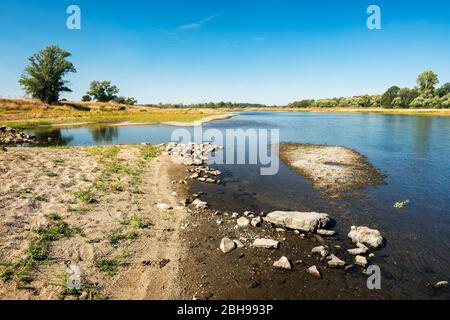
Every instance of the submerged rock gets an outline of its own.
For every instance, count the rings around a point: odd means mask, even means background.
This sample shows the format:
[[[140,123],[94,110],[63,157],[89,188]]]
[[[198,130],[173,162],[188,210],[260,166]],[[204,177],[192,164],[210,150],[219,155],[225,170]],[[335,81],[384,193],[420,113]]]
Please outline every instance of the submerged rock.
[[[224,238],[221,240],[220,249],[223,253],[227,253],[233,251],[236,247],[236,243],[232,240],[228,238]]]
[[[298,230],[306,232],[313,232],[319,229],[323,228],[329,223],[330,219],[329,215],[324,213],[308,212],[298,212],[294,211],[290,212],[282,211],[274,211],[276,212],[269,213],[265,219],[267,221],[277,226],[285,227],[291,229]]]
[[[280,269],[291,270],[292,268],[292,266],[288,258],[284,256],[277,261],[273,264],[273,266]]]
[[[332,230],[318,229],[317,232],[318,235],[325,236],[333,236],[337,233],[336,232]]]
[[[279,245],[279,241],[274,240],[270,239],[256,239],[253,243],[253,245],[252,246],[256,248],[277,249]]]
[[[435,288],[440,289],[444,289],[448,287],[448,281],[441,281],[437,282],[434,286]]]
[[[380,231],[363,226],[355,227],[357,226],[352,226],[348,236],[352,241],[354,243],[361,243],[369,246],[373,248],[377,248],[382,244],[383,240],[383,238],[380,232]]]

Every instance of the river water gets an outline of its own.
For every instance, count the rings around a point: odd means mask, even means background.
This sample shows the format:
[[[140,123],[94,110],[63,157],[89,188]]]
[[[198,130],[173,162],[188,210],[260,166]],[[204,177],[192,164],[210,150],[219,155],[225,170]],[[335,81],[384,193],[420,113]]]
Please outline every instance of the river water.
[[[418,116],[342,113],[288,113],[266,112],[242,112],[232,119],[205,124],[203,129],[217,129],[224,132],[228,129],[279,129],[281,142],[295,142],[345,146],[354,149],[366,157],[386,178],[385,183],[342,198],[334,198],[321,194],[312,188],[309,182],[281,162],[278,174],[271,176],[260,176],[260,165],[213,165],[223,172],[222,183],[214,186],[195,184],[192,191],[206,191],[205,200],[222,210],[241,212],[245,210],[269,212],[273,210],[300,210],[326,212],[336,220],[337,237],[344,245],[350,247],[346,235],[351,225],[366,225],[380,230],[386,239],[386,246],[376,253],[373,263],[381,266],[383,281],[383,298],[450,298],[448,290],[441,291],[428,288],[426,284],[450,278],[450,117]],[[175,128],[170,126],[144,126],[112,127],[98,125],[69,128],[35,131],[41,138],[52,137],[53,144],[72,145],[134,144],[143,142],[162,143],[169,142]],[[393,203],[409,199],[411,204],[404,210],[393,209]]]

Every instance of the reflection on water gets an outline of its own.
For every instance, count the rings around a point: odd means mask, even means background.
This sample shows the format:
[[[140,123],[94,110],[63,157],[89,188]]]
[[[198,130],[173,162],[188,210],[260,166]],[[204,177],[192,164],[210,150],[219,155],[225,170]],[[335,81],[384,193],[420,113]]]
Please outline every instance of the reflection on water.
[[[208,123],[203,127],[223,130],[236,128],[247,129],[279,129],[281,141],[345,146],[356,150],[362,154],[387,177],[387,184],[365,190],[360,198],[331,199],[325,198],[312,189],[310,183],[283,164],[277,176],[260,177],[258,166],[223,165],[217,167],[224,173],[222,184],[216,186],[194,185],[194,190],[207,191],[205,200],[227,211],[309,210],[326,212],[336,218],[338,237],[344,244],[348,242],[346,235],[351,225],[366,225],[380,229],[388,240],[386,248],[376,253],[375,262],[382,266],[384,293],[386,297],[418,298],[423,297],[449,297],[448,293],[436,292],[425,287],[425,283],[448,279],[450,270],[450,256],[448,252],[450,245],[450,118],[367,114],[243,112],[240,116],[224,121]],[[53,144],[74,145],[118,144],[150,142],[161,143],[170,141],[174,128],[169,126],[149,126],[115,127],[90,126],[35,132],[41,137],[52,136]],[[406,210],[394,210],[393,203],[407,199],[412,202]]]
[[[89,130],[90,130],[92,135],[92,139],[97,143],[101,143],[105,142],[110,143],[116,139],[117,139],[119,135],[119,131],[117,127],[114,127],[97,126],[93,127],[90,127]]]

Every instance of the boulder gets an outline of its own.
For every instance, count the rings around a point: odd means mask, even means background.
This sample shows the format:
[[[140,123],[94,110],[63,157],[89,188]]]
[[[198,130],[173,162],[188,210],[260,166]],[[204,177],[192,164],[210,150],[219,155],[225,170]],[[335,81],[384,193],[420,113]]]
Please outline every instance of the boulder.
[[[256,239],[253,243],[253,245],[252,246],[256,248],[277,249],[279,245],[279,241],[274,240],[270,239]]]
[[[315,265],[311,267],[306,270],[308,274],[309,273],[310,274],[317,279],[321,279],[322,277],[322,276],[318,268]]]
[[[228,238],[224,238],[221,240],[220,249],[223,253],[227,253],[233,251],[236,247],[236,245],[234,241]]]
[[[291,229],[298,230],[306,232],[313,232],[319,229],[323,228],[329,223],[330,219],[328,214],[312,212],[298,212],[294,211],[290,212],[284,211],[274,211],[276,212],[269,213],[265,219],[269,222],[277,226],[285,227]]]
[[[288,258],[284,256],[277,261],[273,264],[273,266],[280,269],[291,270],[292,268],[292,266]]]
[[[379,230],[373,229],[371,229],[365,226],[361,226],[357,227],[356,226],[352,226],[348,236],[351,239],[353,243],[361,243],[369,246],[373,248],[377,248],[381,245],[383,241],[383,238]]]

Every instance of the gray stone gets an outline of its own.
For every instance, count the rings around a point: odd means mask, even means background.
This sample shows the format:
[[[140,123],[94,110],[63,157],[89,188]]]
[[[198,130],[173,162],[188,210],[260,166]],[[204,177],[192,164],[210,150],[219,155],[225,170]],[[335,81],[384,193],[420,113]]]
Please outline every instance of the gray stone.
[[[199,199],[197,199],[192,202],[192,203],[196,208],[197,209],[206,209],[207,207],[207,202],[204,202]]]
[[[257,248],[276,249],[277,249],[279,245],[279,241],[274,240],[270,239],[255,239],[252,246]]]
[[[257,227],[261,226],[262,221],[261,217],[255,217],[257,218],[253,218],[251,222],[251,224],[253,227]]]
[[[330,219],[328,214],[312,212],[298,212],[294,211],[290,212],[282,211],[274,211],[276,212],[269,213],[265,219],[269,222],[277,226],[285,227],[291,229],[298,230],[306,232],[314,232],[315,230],[323,228],[329,223]]]
[[[321,255],[323,257],[327,257],[329,253],[326,247],[324,246],[319,246],[314,248],[310,251],[314,254],[316,253]]]
[[[367,253],[367,252],[369,249],[368,247],[361,243],[358,243],[356,244],[357,248],[352,249],[348,249],[347,252],[352,255],[359,255]]]
[[[334,236],[336,232],[332,230],[319,229],[315,232],[318,232],[316,233],[322,236]]]
[[[235,242],[228,238],[224,238],[221,240],[220,249],[223,253],[227,253],[233,251],[236,247],[236,246]]]

